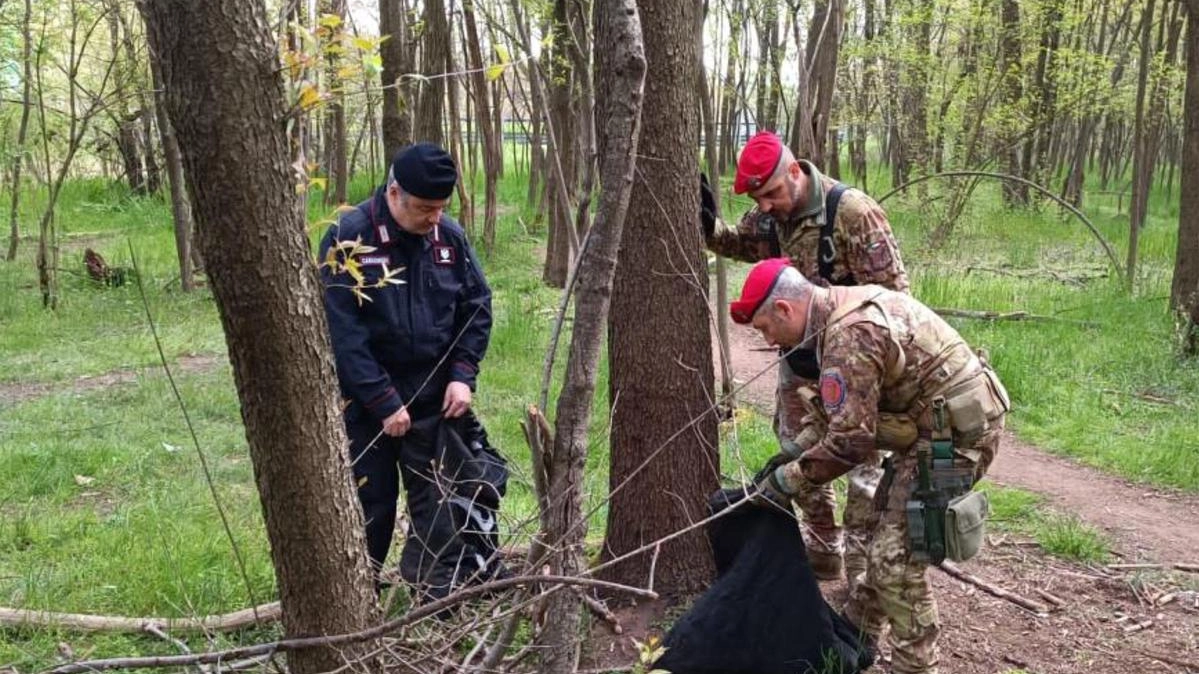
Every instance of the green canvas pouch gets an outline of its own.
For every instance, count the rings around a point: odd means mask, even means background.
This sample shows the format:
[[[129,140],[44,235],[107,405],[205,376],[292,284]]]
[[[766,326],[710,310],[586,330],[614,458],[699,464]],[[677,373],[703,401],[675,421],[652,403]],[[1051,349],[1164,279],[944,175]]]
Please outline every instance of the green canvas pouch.
[[[952,499],[947,506],[945,516],[945,542],[946,558],[955,562],[962,562],[973,558],[981,548],[985,534],[985,520],[989,513],[989,502],[985,493],[978,491],[972,491]]]

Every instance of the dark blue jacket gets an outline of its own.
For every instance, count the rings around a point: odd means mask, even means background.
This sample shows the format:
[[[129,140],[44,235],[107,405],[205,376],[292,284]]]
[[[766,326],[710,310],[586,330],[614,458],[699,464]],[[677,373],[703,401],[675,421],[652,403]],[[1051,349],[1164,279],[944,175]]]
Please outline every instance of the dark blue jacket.
[[[329,327],[342,391],[352,401],[346,417],[352,420],[367,412],[378,421],[387,418],[404,404],[439,409],[446,385],[452,381],[464,382],[474,389],[478,368],[488,346],[491,323],[491,292],[461,226],[444,214],[434,232],[419,237],[402,230],[390,215],[382,189],[371,198],[344,214],[321,241],[319,255]],[[364,279],[366,300],[360,301],[352,289],[356,281],[342,267],[337,274],[325,261],[334,243],[359,240],[377,250],[357,255]],[[388,270],[403,269],[395,277],[404,283],[372,287],[383,276],[385,264]],[[341,252],[335,252],[336,260],[345,262]]]

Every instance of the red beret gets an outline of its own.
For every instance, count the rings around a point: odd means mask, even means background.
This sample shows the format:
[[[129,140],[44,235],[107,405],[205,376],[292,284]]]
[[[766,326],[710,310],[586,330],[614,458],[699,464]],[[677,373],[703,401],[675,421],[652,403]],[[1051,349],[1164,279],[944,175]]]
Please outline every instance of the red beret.
[[[781,158],[783,146],[781,139],[772,132],[763,131],[754,135],[743,148],[738,161],[734,184],[734,193],[741,194],[760,188],[773,174]]]
[[[730,303],[730,316],[737,324],[747,324],[751,322],[755,313],[773,290],[783,270],[791,264],[790,259],[785,257],[778,257],[765,260],[758,263],[751,269],[744,283],[740,299]]]

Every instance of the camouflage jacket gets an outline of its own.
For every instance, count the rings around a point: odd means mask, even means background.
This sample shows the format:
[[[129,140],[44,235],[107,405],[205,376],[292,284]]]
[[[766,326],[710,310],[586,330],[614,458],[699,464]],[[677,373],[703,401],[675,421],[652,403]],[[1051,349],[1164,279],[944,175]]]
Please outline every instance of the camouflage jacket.
[[[933,398],[949,388],[982,372],[983,364],[957,332],[929,308],[909,296],[876,286],[835,287],[814,299],[809,320],[808,335],[815,335],[821,373],[820,394],[828,419],[828,429],[823,438],[787,467],[802,473],[793,477],[820,484],[833,480],[861,462],[876,449],[876,428],[879,412],[912,414],[922,432],[928,432],[930,415],[925,413]]]
[[[826,216],[825,197],[837,182],[823,175],[808,161],[800,161],[801,169],[809,175],[811,188],[799,212],[783,221],[754,209],[748,212],[735,230],[718,225],[713,235],[706,239],[707,248],[720,255],[748,262],[771,258],[776,235],[779,252],[791,258],[798,270],[811,280],[819,277],[819,239]],[[877,284],[896,291],[908,292],[909,283],[896,241],[885,213],[876,202],[860,190],[849,188],[843,193],[836,211],[833,232],[834,257],[830,282],[834,285],[854,285]]]

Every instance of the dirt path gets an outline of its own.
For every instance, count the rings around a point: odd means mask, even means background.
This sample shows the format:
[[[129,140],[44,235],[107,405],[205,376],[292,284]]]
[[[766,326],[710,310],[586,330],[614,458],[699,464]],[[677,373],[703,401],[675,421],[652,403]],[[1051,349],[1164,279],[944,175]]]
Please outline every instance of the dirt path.
[[[0,383],[0,408],[16,405],[22,402],[61,391],[67,391],[78,394],[112,386],[134,382],[140,377],[150,374],[162,374],[161,366],[153,366],[147,368],[118,370],[94,376],[82,376],[68,382],[19,382]],[[172,365],[172,373],[193,373],[211,370],[219,364],[227,362],[224,357],[208,354],[180,356]]]

